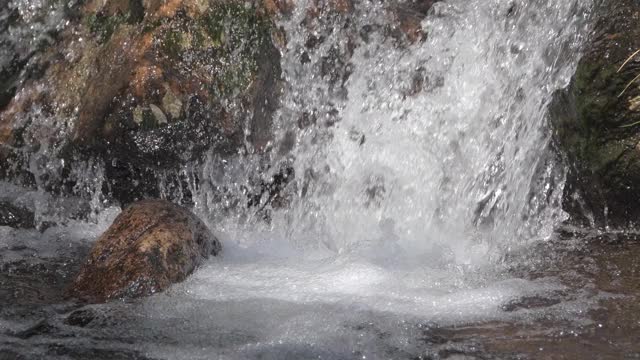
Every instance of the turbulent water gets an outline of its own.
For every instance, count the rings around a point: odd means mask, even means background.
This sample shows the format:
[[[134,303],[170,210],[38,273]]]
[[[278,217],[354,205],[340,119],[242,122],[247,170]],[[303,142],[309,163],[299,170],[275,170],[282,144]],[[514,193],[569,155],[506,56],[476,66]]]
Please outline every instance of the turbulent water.
[[[243,223],[234,218],[221,231],[236,239],[246,238],[249,244],[262,236],[287,246],[328,250],[333,253],[379,252],[382,257],[396,258],[409,253],[427,265],[439,258],[440,263],[477,266],[500,258],[505,252],[549,237],[555,225],[565,218],[559,204],[565,173],[551,147],[551,132],[547,125],[546,111],[553,92],[569,84],[588,25],[589,2],[548,3],[543,1],[515,2],[451,1],[437,4],[423,24],[428,40],[408,47],[398,46],[381,30],[389,20],[386,4],[358,5],[353,18],[319,18],[308,32],[299,30],[306,8],[302,5],[284,26],[291,36],[282,60],[287,83],[283,105],[277,117],[277,136],[272,163],[291,162],[297,178],[288,188],[294,195],[288,211],[274,211],[271,224],[266,228],[250,219]],[[196,173],[213,187],[246,186],[247,175],[266,167],[243,158],[232,164],[213,158]],[[217,212],[211,189],[199,184],[194,190],[196,207],[206,218]],[[323,42],[311,51],[304,46],[310,36],[323,37]]]
[[[570,323],[589,322],[581,317],[601,294],[574,297],[538,310],[508,311],[504,308],[516,299],[546,297],[570,291],[553,276],[524,280],[509,270],[527,263],[527,253],[542,242],[549,241],[566,216],[560,205],[566,169],[553,147],[546,111],[554,92],[568,85],[590,27],[592,1],[511,0],[451,0],[436,3],[421,25],[426,39],[407,46],[390,35],[394,27],[388,4],[381,2],[360,2],[349,16],[325,15],[305,23],[307,3],[301,2],[282,25],[289,37],[281,58],[285,83],[269,159],[248,153],[226,160],[211,154],[204,164],[189,164],[182,169],[197,213],[221,239],[225,253],[167,292],[138,302],[88,307],[98,319],[76,333],[58,322],[54,337],[3,339],[16,352],[41,356],[52,347],[116,349],[162,358],[412,358],[420,355],[438,357],[427,350],[444,344],[431,328],[490,321],[531,321],[537,319],[558,319]],[[2,261],[18,260],[34,251],[38,258],[69,256],[98,237],[120,209],[105,208],[98,193],[86,205],[93,213],[89,220],[68,220],[43,232],[0,228],[0,247],[17,250],[4,252]],[[255,173],[267,181],[286,165],[296,174],[286,187],[283,207],[235,208],[233,200],[255,185]],[[3,182],[0,196],[35,208],[40,222],[86,210],[73,199],[59,199]],[[100,188],[99,163],[77,171],[89,193]],[[26,35],[13,31],[1,36],[4,43],[22,46],[43,36],[36,26]],[[0,321],[0,329],[16,332],[34,325],[37,315],[22,322],[10,318]],[[31,162],[36,177],[50,170],[37,155]],[[65,304],[47,310],[54,320],[67,315]],[[11,2],[20,12],[39,5],[25,0]],[[476,343],[466,341],[456,349],[473,355]],[[32,21],[45,27],[58,18],[52,15]],[[167,187],[165,197],[181,198]],[[309,48],[309,38],[320,39]]]

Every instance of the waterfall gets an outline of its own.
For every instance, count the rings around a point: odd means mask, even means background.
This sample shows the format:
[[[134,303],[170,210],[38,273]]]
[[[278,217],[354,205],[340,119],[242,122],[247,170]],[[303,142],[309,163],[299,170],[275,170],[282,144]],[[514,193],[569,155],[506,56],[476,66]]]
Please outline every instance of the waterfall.
[[[552,148],[552,133],[547,120],[547,107],[555,91],[568,85],[588,30],[591,0],[565,2],[500,0],[485,1],[455,0],[434,3],[426,15],[417,13],[411,2],[356,1],[346,13],[333,2],[301,1],[279,24],[287,38],[282,53],[283,87],[266,156],[248,152],[231,158],[210,153],[206,161],[187,162],[180,171],[157,174],[162,196],[180,201],[188,196],[199,214],[227,240],[241,247],[268,241],[299,249],[393,257],[410,257],[444,264],[479,265],[501,259],[508,252],[550,237],[555,227],[566,218],[560,205],[565,175],[564,167]],[[73,179],[73,193],[89,199],[90,219],[97,219],[104,208],[104,170],[99,161],[82,161],[68,172],[57,155],[69,134],[71,119],[53,119],[35,109],[22,121],[31,121],[25,132],[24,156],[41,198],[35,209],[41,223],[66,217],[45,190],[63,175]],[[0,39],[10,49],[47,42],[47,30],[64,28],[64,6],[13,0],[10,9],[34,25],[27,27],[12,26]],[[278,201],[261,195],[260,184],[271,183],[284,172],[290,172],[282,182]],[[401,13],[422,20],[413,24],[422,36],[412,41],[402,32]],[[11,55],[3,52],[0,61],[3,67],[11,66]],[[245,206],[257,192],[256,206]],[[177,178],[184,186],[174,186]]]
[[[451,354],[478,354],[475,342],[463,343],[445,356],[428,350],[450,346],[448,339],[430,331],[442,326],[504,321],[510,325],[520,320],[560,319],[563,325],[581,317],[598,299],[592,288],[570,289],[551,275],[521,277],[506,260],[550,239],[567,216],[561,204],[567,168],[554,147],[548,109],[555,92],[568,86],[590,30],[594,0],[505,0],[383,1],[301,0],[278,19],[282,76],[278,108],[273,118],[271,139],[262,151],[251,144],[251,124],[245,124],[245,145],[239,154],[224,155],[211,151],[197,160],[186,160],[178,170],[153,171],[160,197],[190,205],[222,242],[223,252],[164,293],[133,301],[86,306],[79,313],[99,314],[78,328],[65,322],[68,304],[50,305],[48,322],[37,320],[34,335],[21,327],[26,315],[10,306],[21,319],[14,322],[0,318],[0,341],[32,355],[49,354],[62,344],[84,356],[84,349],[145,351],[143,356],[192,359],[229,358],[446,358]],[[71,165],[59,155],[72,128],[73,118],[56,118],[34,106],[19,121],[28,122],[19,154],[30,182],[0,181],[0,200],[32,205],[40,229],[0,228],[0,261],[36,260],[76,256],[106,229],[121,210],[108,201],[106,167],[101,159],[81,159]],[[0,29],[16,11],[32,26],[7,25],[0,35],[0,70],[13,66],[16,56],[29,59],[29,48],[48,41],[48,30],[65,28],[65,6],[41,0],[11,0],[9,11],[0,10]],[[504,304],[530,298],[534,308],[520,311],[505,310]],[[65,176],[70,189],[50,188]],[[557,338],[571,334],[562,327]]]
[[[289,38],[281,60],[285,82],[281,108],[277,114],[270,163],[245,157],[231,163],[213,156],[197,173],[211,185],[194,188],[197,207],[205,217],[216,218],[212,226],[226,224],[220,231],[233,242],[277,241],[305,249],[322,249],[334,253],[359,253],[400,258],[404,255],[423,262],[477,266],[502,257],[504,253],[550,237],[555,226],[567,218],[560,205],[565,175],[564,167],[552,147],[552,133],[547,120],[547,107],[555,91],[568,85],[589,26],[590,1],[474,1],[464,0],[435,3],[421,25],[425,38],[412,44],[402,43],[393,35],[393,8],[382,2],[357,2],[352,12],[345,16],[336,11],[310,19],[307,12],[312,3],[299,2],[293,14],[281,23]],[[288,207],[273,210],[268,225],[253,210],[236,212],[229,218],[220,220],[221,205],[211,188],[232,187],[237,193],[252,186],[246,179],[263,170],[267,182],[284,163],[293,167],[296,178],[287,185]]]

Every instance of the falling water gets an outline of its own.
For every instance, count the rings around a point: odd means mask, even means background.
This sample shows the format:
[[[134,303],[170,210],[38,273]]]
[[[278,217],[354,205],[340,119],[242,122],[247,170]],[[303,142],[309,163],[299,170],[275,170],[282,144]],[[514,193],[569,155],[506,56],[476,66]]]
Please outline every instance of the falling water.
[[[310,19],[307,14],[314,1],[297,1],[293,13],[280,21],[288,37],[281,54],[284,83],[268,155],[245,153],[231,159],[210,154],[204,163],[187,164],[181,171],[196,211],[222,240],[225,253],[167,292],[138,303],[96,307],[102,311],[118,313],[130,310],[116,331],[136,339],[150,355],[165,357],[202,358],[363,357],[401,357],[421,351],[415,340],[431,323],[446,324],[508,318],[500,306],[515,298],[563,290],[563,286],[550,279],[524,280],[504,275],[505,257],[551,237],[558,224],[567,218],[560,205],[565,175],[563,163],[555,152],[546,109],[555,91],[568,86],[590,25],[591,0],[449,0],[435,4],[421,24],[425,39],[411,43],[398,37],[392,6],[380,1],[359,1],[348,15],[332,10]],[[262,197],[259,206],[246,208],[244,200],[260,180],[268,182],[289,166],[292,170],[278,202]],[[578,300],[530,317],[569,316],[587,305]],[[101,230],[113,218],[114,209],[104,210],[100,196],[94,195],[92,205]],[[164,196],[180,199],[184,190],[165,187]],[[88,164],[78,175],[99,172],[100,165]],[[64,229],[76,227],[86,236],[86,223]],[[96,194],[100,184],[85,183]]]
[[[380,357],[391,348],[412,349],[416,328],[409,324],[435,321],[441,324],[505,318],[501,305],[521,296],[559,292],[565,287],[549,279],[528,281],[501,276],[504,255],[549,238],[565,216],[559,204],[566,172],[553,148],[546,110],[554,91],[565,87],[573,74],[588,27],[590,1],[483,1],[463,0],[437,3],[422,24],[427,39],[407,46],[389,35],[389,6],[374,2],[360,2],[349,16],[335,14],[305,21],[307,4],[302,2],[282,25],[289,36],[282,60],[285,82],[270,159],[247,156],[236,161],[211,157],[201,168],[184,170],[201,180],[191,188],[196,210],[217,231],[226,249],[222,259],[211,263],[169,294],[149,302],[147,310],[167,322],[164,312],[182,311],[172,316],[190,318],[186,338],[198,329],[208,331],[213,322],[261,340],[240,340],[240,347],[209,343],[201,350],[191,350],[186,357],[225,355],[245,357],[296,355],[328,357],[353,356],[353,348],[363,349],[361,355]],[[295,175],[284,190],[286,207],[270,206],[263,197],[264,209],[229,209],[235,197],[219,193],[243,194],[256,182],[251,178],[261,171],[267,183],[285,166],[291,166]],[[566,316],[586,305],[578,301],[568,303],[548,313],[527,316]]]
[[[548,238],[557,224],[566,218],[560,205],[565,172],[552,148],[546,110],[554,91],[565,87],[572,76],[588,24],[590,2],[504,1],[450,1],[436,4],[422,25],[427,40],[410,45],[400,44],[388,35],[389,5],[373,2],[358,3],[350,16],[329,15],[308,21],[304,19],[309,4],[300,3],[292,17],[283,24],[290,37],[282,58],[286,86],[277,120],[270,166],[241,159],[232,163],[213,157],[199,170],[199,177],[210,181],[194,189],[197,207],[206,218],[221,212],[210,187],[236,187],[238,193],[251,186],[250,175],[266,168],[266,181],[286,163],[294,167],[295,179],[287,185],[290,205],[285,210],[273,209],[268,226],[260,218],[238,221],[254,214],[243,211],[220,230],[231,239],[251,238],[260,243],[266,238],[301,248],[323,249],[340,254],[371,250],[391,259],[407,255],[429,261],[472,266],[500,259],[505,252]],[[322,38],[311,49],[308,44],[310,38]]]

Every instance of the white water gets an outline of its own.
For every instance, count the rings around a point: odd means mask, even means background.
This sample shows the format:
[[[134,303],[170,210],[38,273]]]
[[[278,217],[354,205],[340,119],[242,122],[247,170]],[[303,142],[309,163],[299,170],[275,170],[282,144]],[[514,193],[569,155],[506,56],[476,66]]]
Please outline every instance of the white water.
[[[568,85],[587,31],[590,2],[453,0],[438,4],[423,23],[428,40],[405,48],[397,47],[379,32],[371,34],[369,44],[356,37],[354,54],[348,61],[354,70],[342,90],[321,75],[321,59],[333,50],[347,51],[347,39],[364,25],[389,23],[385,5],[360,5],[345,30],[331,32],[320,46],[309,54],[310,62],[301,65],[300,57],[307,37],[313,30],[322,34],[322,24],[310,31],[300,30],[306,4],[301,3],[285,27],[290,38],[282,60],[287,85],[277,123],[279,139],[273,144],[276,149],[288,132],[296,134],[292,152],[274,156],[274,162],[286,159],[295,167],[296,179],[287,189],[294,194],[290,209],[273,211],[269,225],[246,212],[226,217],[213,216],[220,208],[207,185],[194,190],[197,210],[223,240],[224,253],[171,292],[148,302],[151,314],[175,313],[203,331],[214,331],[207,322],[220,323],[257,338],[237,346],[206,346],[200,351],[191,349],[184,358],[212,356],[249,357],[315,356],[334,357],[361,355],[381,358],[390,347],[409,348],[417,330],[411,323],[459,324],[482,320],[546,316],[568,318],[584,310],[585,301],[568,302],[534,313],[505,314],[499,306],[523,296],[542,295],[564,289],[552,279],[528,281],[501,275],[501,260],[505,254],[548,239],[565,216],[559,205],[566,173],[551,149],[546,109],[554,91]],[[247,174],[260,168],[253,163],[223,164],[212,158],[199,175],[213,186],[247,187]],[[295,127],[303,112],[316,113],[317,123],[301,131]],[[405,96],[415,75],[422,77],[424,85],[416,94]],[[352,326],[375,322],[384,339],[372,330],[354,331]],[[340,118],[333,126],[322,125],[329,119]],[[169,356],[184,354],[182,348]],[[303,175],[313,173],[313,181]]]
[[[379,30],[391,21],[386,5],[374,2],[358,5],[347,26],[344,19],[319,18],[310,30],[300,25],[310,4],[299,1],[292,18],[282,23],[289,37],[282,61],[286,84],[278,117],[272,164],[286,161],[294,166],[296,177],[287,189],[291,196],[290,208],[272,211],[269,223],[253,210],[230,209],[213,189],[226,188],[235,196],[251,185],[247,179],[265,167],[251,156],[228,162],[212,156],[202,168],[185,167],[186,177],[197,175],[201,182],[192,188],[197,212],[223,241],[224,254],[208,263],[184,283],[139,304],[136,328],[156,331],[177,340],[177,345],[145,346],[152,355],[174,358],[225,358],[389,357],[388,350],[419,351],[420,345],[412,342],[423,331],[415,324],[459,324],[482,320],[550,316],[566,318],[585,309],[586,301],[566,302],[537,313],[505,314],[499,306],[519,297],[545,294],[564,289],[552,279],[527,281],[502,274],[502,259],[507,254],[548,238],[565,215],[560,207],[565,172],[550,147],[551,137],[546,118],[553,91],[568,85],[588,30],[591,0],[563,1],[450,0],[437,4],[422,24],[427,40],[407,47],[396,46],[383,30],[373,31],[366,43],[358,33],[366,25]],[[343,55],[355,43],[354,55],[344,57],[352,72],[342,89],[322,73],[322,59],[337,49]],[[303,65],[300,60],[308,36],[315,32],[326,37]],[[316,124],[300,130],[296,125],[304,112],[317,116]],[[296,138],[290,152],[278,151],[289,134]],[[417,92],[410,91],[412,81],[419,78],[423,85]]]
[[[283,23],[290,38],[282,60],[287,83],[282,109],[279,114],[277,146],[289,131],[296,135],[293,150],[280,158],[288,158],[295,168],[296,179],[288,188],[294,194],[290,209],[273,211],[270,225],[244,214],[223,218],[212,216],[220,208],[207,185],[196,189],[196,209],[215,228],[226,246],[226,257],[259,260],[272,257],[286,279],[287,262],[307,264],[328,256],[344,274],[361,273],[374,287],[381,283],[397,284],[399,279],[407,278],[406,288],[429,288],[434,284],[459,285],[461,274],[488,271],[507,253],[549,238],[555,226],[565,218],[560,202],[565,172],[550,148],[551,134],[547,124],[547,107],[554,91],[567,85],[574,70],[588,25],[590,1],[460,1],[438,2],[423,24],[428,40],[405,48],[396,46],[380,32],[373,32],[368,43],[355,36],[363,26],[389,23],[386,5],[358,4],[348,26],[331,32],[317,49],[309,53],[310,62],[302,65],[300,57],[310,32],[323,35],[322,18],[306,32],[300,26],[308,5],[301,2],[291,20]],[[356,44],[353,56],[347,59],[353,72],[341,90],[320,73],[322,58],[336,49],[346,52],[348,38]],[[200,175],[217,186],[241,186],[254,165],[223,164],[212,158]],[[317,112],[317,124],[300,131],[295,127],[303,112]],[[323,265],[314,270],[293,267],[292,278],[306,272],[323,280]],[[412,79],[419,75],[425,85],[416,94],[407,95]],[[355,284],[343,285],[336,273],[335,290],[351,292]],[[325,126],[328,110],[332,109],[336,124]],[[317,292],[332,292],[324,286],[317,286]],[[220,267],[213,266],[209,271],[213,277]],[[289,293],[287,284],[282,284],[282,293]],[[247,281],[254,277],[248,268]],[[229,169],[221,175],[220,168]]]
[[[368,44],[356,37],[353,57],[347,59],[353,72],[342,90],[321,76],[321,59],[335,49],[346,53],[347,41],[365,25],[389,23],[389,15],[384,5],[359,5],[346,30],[332,32],[316,51],[310,51],[310,62],[302,65],[300,59],[307,36],[314,31],[322,33],[322,24],[309,31],[300,31],[306,5],[302,2],[285,28],[291,37],[282,60],[287,84],[277,126],[280,138],[273,143],[276,149],[288,132],[295,134],[295,144],[290,154],[273,156],[278,160],[287,157],[295,168],[296,180],[288,189],[295,194],[291,208],[286,211],[274,211],[272,224],[266,228],[249,220],[242,224],[234,217],[221,229],[217,217],[211,225],[224,235],[250,244],[264,240],[304,249],[324,249],[334,253],[353,252],[374,248],[386,253],[404,252],[419,257],[430,255],[447,263],[477,265],[500,258],[504,251],[548,238],[556,224],[565,218],[559,204],[565,173],[550,149],[551,130],[547,127],[546,108],[554,91],[567,85],[574,70],[588,22],[589,1],[570,1],[559,4],[546,1],[450,1],[437,4],[422,26],[429,35],[425,42],[399,49],[379,32],[372,33]],[[240,187],[258,167],[244,159],[241,165],[211,159],[199,175],[216,186]],[[218,206],[206,184],[195,190],[198,211],[207,218]],[[304,112],[316,112],[317,124],[299,131],[296,124]],[[419,77],[424,84],[417,94],[406,95],[413,79]],[[323,126],[329,117],[340,119],[331,126]]]

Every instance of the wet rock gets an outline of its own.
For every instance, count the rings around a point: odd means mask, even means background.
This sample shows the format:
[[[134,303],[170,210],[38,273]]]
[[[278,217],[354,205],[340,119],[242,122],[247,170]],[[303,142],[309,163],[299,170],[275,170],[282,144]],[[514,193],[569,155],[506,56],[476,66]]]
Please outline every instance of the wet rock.
[[[74,311],[68,315],[64,321],[66,325],[81,327],[85,327],[95,320],[98,315],[95,311],[89,308],[84,308]]]
[[[0,249],[0,257],[3,261],[0,265],[0,315],[7,316],[23,317],[25,313],[33,314],[46,305],[62,301],[64,288],[78,268],[75,259],[63,257],[55,259],[43,259],[38,257],[37,251],[24,247],[17,246],[10,249]],[[17,255],[29,260],[5,261]],[[20,254],[6,252],[20,252]]]
[[[117,349],[108,349],[103,348],[98,345],[86,347],[88,345],[69,343],[55,343],[46,345],[46,355],[43,359],[59,358],[72,359],[112,360],[153,360],[153,358],[148,357],[140,352],[135,350]]]
[[[560,303],[561,299],[557,298],[538,296],[528,296],[517,299],[515,299],[501,306],[502,310],[506,312],[511,312],[516,311],[522,309],[529,309],[545,307],[549,307]]]
[[[106,199],[126,205],[140,199],[160,197],[160,181],[173,188],[180,188],[186,203],[191,197],[176,175],[186,163],[200,163],[210,151],[223,158],[246,153],[287,152],[273,144],[272,119],[278,107],[282,84],[279,47],[286,46],[286,33],[274,26],[273,16],[288,16],[298,4],[288,0],[241,1],[205,0],[87,0],[77,5],[68,23],[56,37],[56,42],[30,61],[34,70],[10,92],[15,94],[0,112],[0,178],[8,178],[50,192],[85,196],[73,175],[78,163],[93,162],[103,171],[105,180],[101,190]],[[422,20],[432,5],[433,0],[398,0],[388,4],[371,25],[353,21],[353,17],[366,18],[364,7],[356,0],[310,1],[302,25],[314,30],[300,57],[316,63],[308,66],[320,67],[322,75],[330,79],[330,96],[339,101],[347,96],[346,83],[354,69],[351,60],[355,48],[376,31],[399,46],[407,46],[418,39]],[[53,169],[43,165],[43,174],[36,174],[30,166],[33,154],[64,162]],[[329,128],[339,121],[338,110],[332,106],[313,115]],[[345,42],[327,49],[320,45],[336,31],[344,32]],[[417,77],[412,88],[419,92],[421,80]]]
[[[624,0],[620,1],[604,1],[598,10],[599,17],[592,37],[579,64],[569,88],[557,95],[551,107],[551,116],[559,146],[566,152],[572,165],[565,198],[565,208],[578,215],[592,212],[597,221],[623,224],[636,218],[640,213],[640,125],[640,81],[633,81],[640,72],[640,56],[631,57],[629,62],[622,66],[640,46],[640,5],[637,1]]]
[[[287,166],[282,168],[267,181],[263,179],[257,179],[257,183],[254,187],[255,192],[247,192],[247,208],[256,208],[258,212],[262,214],[265,219],[269,217],[265,210],[269,205],[272,209],[285,208],[291,201],[290,194],[285,190],[295,177],[295,173],[293,167]]]
[[[16,228],[35,228],[35,218],[34,213],[29,210],[25,208],[14,205],[9,202],[5,201],[0,201],[0,226],[8,226]]]
[[[426,35],[422,29],[422,22],[433,5],[438,0],[409,0],[411,1],[398,2],[393,5],[393,12],[397,25],[397,31],[393,35],[398,39],[405,37],[411,44],[425,39]]]
[[[144,197],[157,195],[155,172],[175,169],[186,162],[197,160],[210,150],[225,156],[234,154],[248,146],[250,151],[262,152],[271,138],[272,116],[277,107],[280,82],[280,55],[272,40],[273,23],[262,4],[239,1],[201,0],[168,1],[149,0],[92,0],[84,3],[67,28],[59,35],[60,41],[37,60],[43,69],[42,74],[24,81],[11,100],[0,113],[0,158],[5,164],[21,162],[20,149],[37,150],[41,144],[54,144],[59,156],[67,161],[67,167],[74,160],[98,157],[105,162],[108,181],[104,190],[124,204]],[[134,196],[127,190],[132,183],[147,184],[136,189]],[[9,170],[4,169],[5,176],[16,176]],[[34,107],[38,109],[39,117],[32,115]],[[25,166],[12,166],[19,171]]]
[[[219,242],[199,219],[185,208],[160,200],[144,200],[131,205],[119,215],[109,229],[98,239],[80,272],[67,291],[68,296],[92,302],[102,302],[119,298],[131,298],[149,295],[163,290],[172,284],[183,280],[189,275],[210,255],[216,255],[222,250]]]
[[[27,339],[36,336],[47,334],[53,331],[54,327],[45,319],[39,321],[26,329],[20,331],[13,334],[12,335],[21,339]]]
[[[20,354],[13,350],[7,349],[0,353],[0,360],[27,360],[28,358],[24,355]]]
[[[299,57],[300,63],[310,68],[320,69],[319,74],[323,79],[328,79],[328,96],[339,103],[347,99],[348,95],[346,85],[354,69],[352,58],[356,49],[375,38],[399,48],[405,48],[426,38],[422,28],[422,22],[436,1],[430,0],[396,0],[384,3],[379,13],[369,15],[371,8],[365,5],[366,1],[356,0],[337,0],[333,1],[309,1],[301,25],[307,28],[307,37]],[[298,122],[300,129],[316,123],[316,119],[326,119],[319,124],[329,127],[340,121],[337,109],[332,106],[322,109],[314,109],[312,114],[306,112]],[[412,85],[414,96],[421,90],[423,80],[417,77]],[[336,37],[343,39],[339,42],[334,42],[329,46],[326,41]]]

